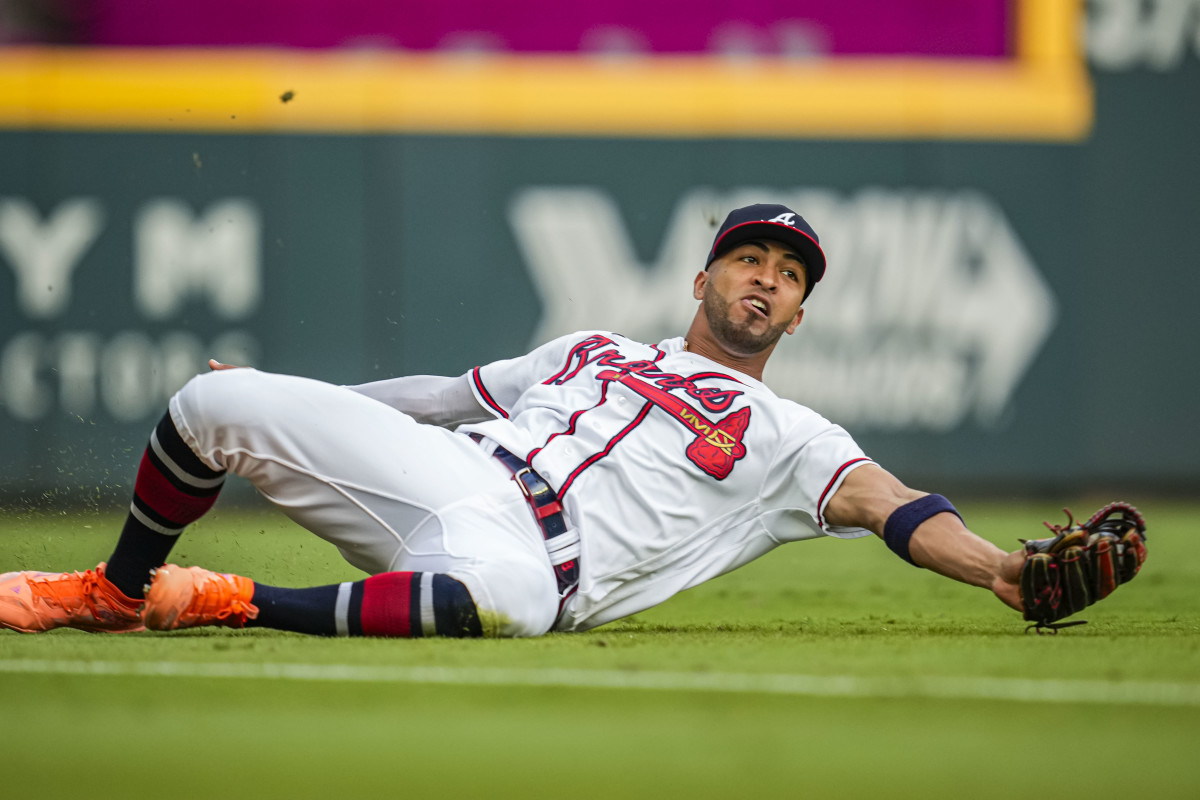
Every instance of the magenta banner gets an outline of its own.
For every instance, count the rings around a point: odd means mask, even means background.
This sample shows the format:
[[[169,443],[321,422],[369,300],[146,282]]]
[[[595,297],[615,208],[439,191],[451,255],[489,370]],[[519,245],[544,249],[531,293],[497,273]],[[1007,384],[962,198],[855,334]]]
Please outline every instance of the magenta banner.
[[[85,36],[91,44],[119,46],[223,46],[323,48],[368,47],[422,51],[696,54],[764,56],[897,56],[1002,58],[1009,54],[1014,0],[762,0],[754,4],[731,0],[615,0],[581,3],[552,0],[257,0],[155,0],[151,2],[93,0]]]

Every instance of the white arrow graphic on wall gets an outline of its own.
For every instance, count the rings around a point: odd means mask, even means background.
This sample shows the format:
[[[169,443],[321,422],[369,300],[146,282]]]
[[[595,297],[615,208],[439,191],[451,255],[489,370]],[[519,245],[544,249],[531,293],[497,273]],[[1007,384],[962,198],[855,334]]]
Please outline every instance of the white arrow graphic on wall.
[[[536,343],[582,328],[612,330],[649,342],[684,333],[696,307],[690,292],[692,277],[701,269],[717,223],[729,209],[754,202],[782,202],[799,211],[817,230],[831,264],[795,337],[777,348],[765,380],[778,393],[858,428],[947,430],[959,426],[970,415],[985,426],[997,425],[1021,379],[1054,325],[1054,298],[998,206],[979,193],[866,189],[848,198],[825,190],[780,191],[749,188],[721,194],[698,189],[678,202],[655,257],[639,258],[615,202],[597,189],[583,188],[530,188],[515,197],[509,220],[543,302],[543,316],[534,336]]]

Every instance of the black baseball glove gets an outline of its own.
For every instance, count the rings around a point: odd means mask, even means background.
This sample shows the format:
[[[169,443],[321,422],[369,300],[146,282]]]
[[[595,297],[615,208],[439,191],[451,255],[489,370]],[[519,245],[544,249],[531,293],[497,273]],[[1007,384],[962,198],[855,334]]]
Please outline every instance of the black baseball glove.
[[[1027,555],[1021,571],[1019,584],[1025,619],[1039,632],[1080,624],[1085,621],[1057,622],[1106,597],[1137,574],[1146,558],[1146,527],[1142,516],[1136,508],[1125,502],[1114,502],[1101,509],[1085,522],[1076,525],[1070,511],[1064,509],[1068,517],[1067,526],[1045,524],[1055,535],[1047,538],[1022,541]]]

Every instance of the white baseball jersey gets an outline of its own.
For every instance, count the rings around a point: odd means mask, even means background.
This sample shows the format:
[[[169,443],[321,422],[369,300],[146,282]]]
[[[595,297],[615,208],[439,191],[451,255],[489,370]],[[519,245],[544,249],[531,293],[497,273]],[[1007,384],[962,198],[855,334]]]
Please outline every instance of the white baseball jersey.
[[[760,381],[685,350],[682,337],[647,346],[612,333],[592,331],[563,336],[521,357],[491,363],[470,373],[475,396],[497,419],[462,426],[459,431],[480,433],[524,458],[558,493],[571,523],[581,533],[581,586],[555,627],[561,630],[585,630],[649,608],[684,590],[745,564],[786,542],[828,535],[850,538],[869,534],[865,529],[831,527],[823,518],[825,507],[849,472],[870,461],[845,430],[799,404],[778,397]]]

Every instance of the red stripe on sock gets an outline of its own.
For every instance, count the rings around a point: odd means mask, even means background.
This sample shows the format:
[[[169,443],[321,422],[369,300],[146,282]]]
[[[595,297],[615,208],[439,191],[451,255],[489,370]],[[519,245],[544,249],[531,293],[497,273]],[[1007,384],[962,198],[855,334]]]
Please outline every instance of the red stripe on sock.
[[[361,617],[362,633],[366,636],[395,637],[411,637],[411,594],[413,572],[391,572],[372,576],[364,581]]]
[[[163,475],[150,459],[148,453],[143,455],[135,483],[134,492],[149,508],[162,517],[175,523],[182,527],[195,521],[205,514],[214,504],[217,498],[217,494],[201,497],[193,496],[179,490]]]

